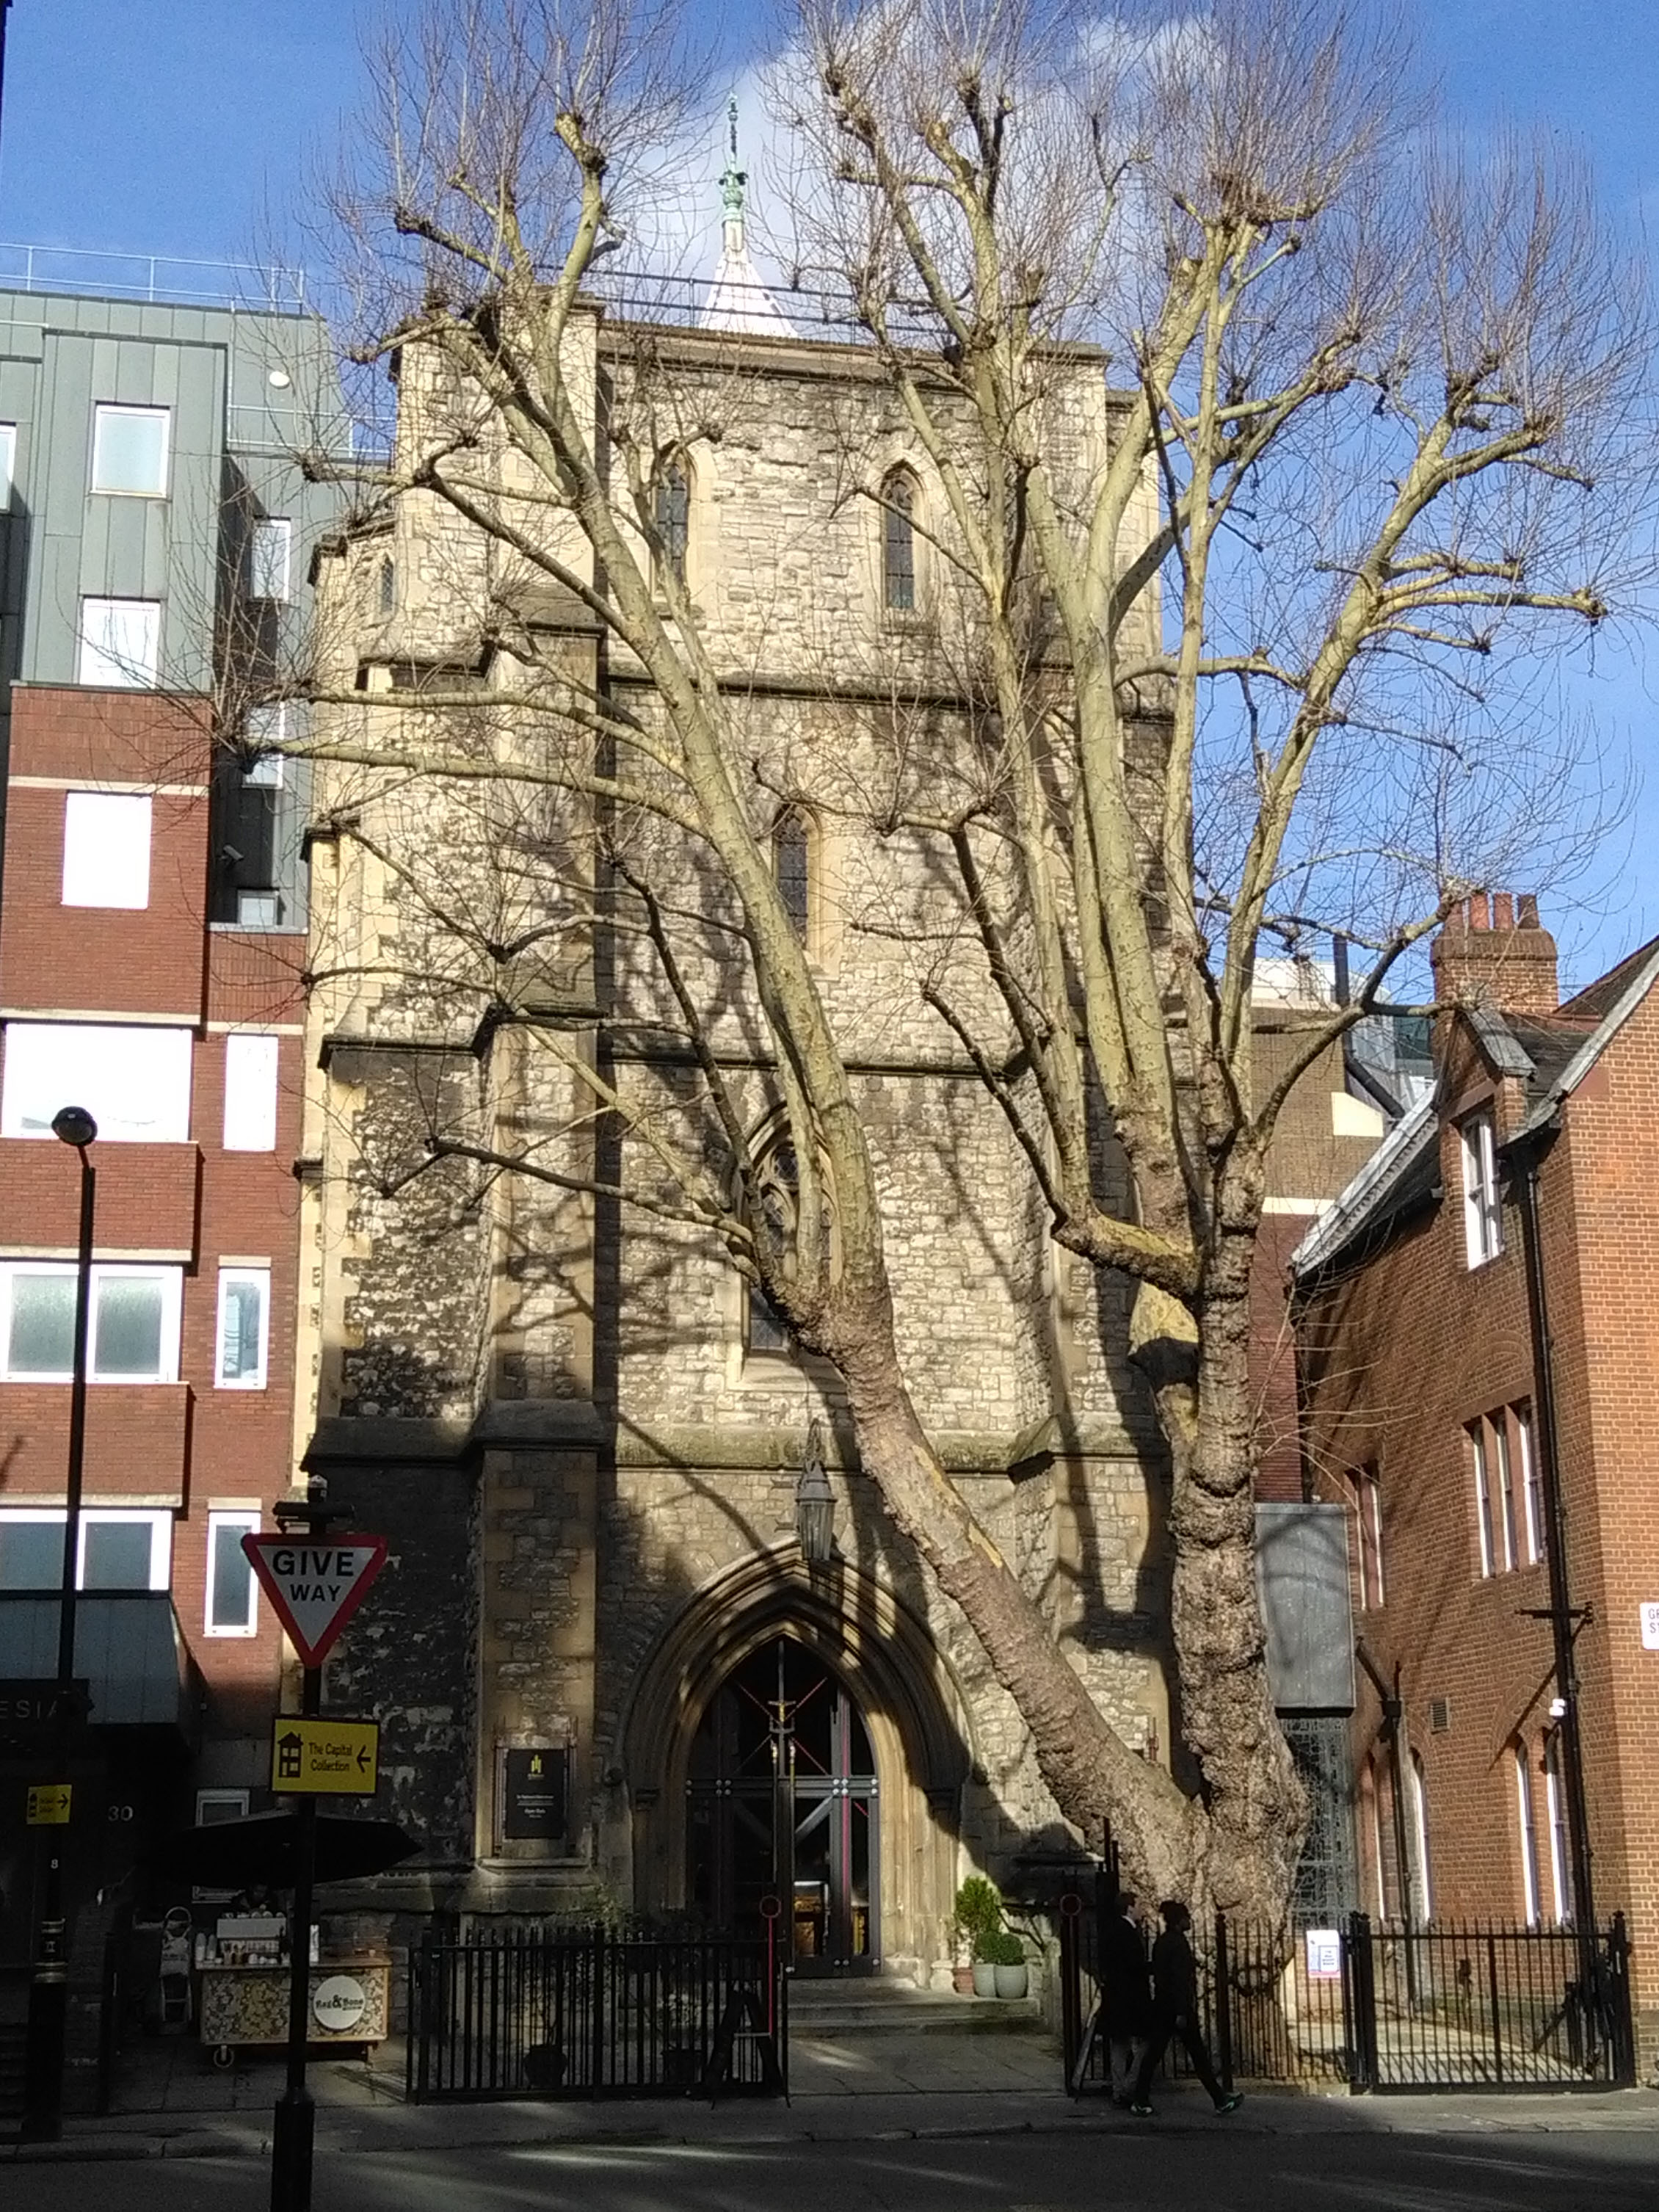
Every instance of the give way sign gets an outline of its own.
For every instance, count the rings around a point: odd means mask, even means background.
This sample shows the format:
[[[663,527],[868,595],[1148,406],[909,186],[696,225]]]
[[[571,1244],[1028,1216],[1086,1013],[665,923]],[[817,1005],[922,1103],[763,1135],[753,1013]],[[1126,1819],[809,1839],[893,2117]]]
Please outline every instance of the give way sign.
[[[242,1548],[307,1668],[318,1666],[362,1600],[386,1559],[386,1538],[349,1533],[326,1539],[250,1532],[242,1537]]]

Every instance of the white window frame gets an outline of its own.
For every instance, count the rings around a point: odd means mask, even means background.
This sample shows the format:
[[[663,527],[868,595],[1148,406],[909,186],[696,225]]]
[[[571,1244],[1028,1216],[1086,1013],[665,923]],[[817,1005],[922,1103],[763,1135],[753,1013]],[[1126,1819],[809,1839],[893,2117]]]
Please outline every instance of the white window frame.
[[[12,507],[15,484],[15,471],[17,424],[3,422],[0,426],[0,514],[9,513]]]
[[[250,930],[274,930],[282,927],[282,893],[277,887],[268,885],[246,885],[238,887],[236,927]],[[269,913],[256,918],[246,910],[246,903],[256,901],[269,902]]]
[[[1535,1455],[1530,1407],[1523,1404],[1511,1409],[1516,1428],[1520,1466],[1527,1565],[1538,1564],[1545,1557],[1545,1537],[1540,1473]]]
[[[270,1268],[234,1264],[219,1269],[214,1361],[215,1388],[228,1390],[263,1390],[267,1387],[270,1312]],[[251,1376],[228,1377],[223,1372],[223,1348],[228,1294],[233,1287],[251,1282],[258,1283],[261,1291],[260,1324],[257,1373]]]
[[[222,1146],[227,1152],[269,1152],[276,1150],[278,1122],[281,1039],[274,1032],[234,1031],[226,1034]]]
[[[91,1269],[91,1309],[89,1316],[88,1382],[100,1387],[143,1387],[178,1381],[182,1297],[182,1270],[179,1267],[108,1261],[94,1262]],[[101,1286],[111,1279],[130,1280],[136,1278],[158,1282],[162,1291],[159,1372],[153,1375],[100,1375],[97,1364]],[[61,1383],[71,1381],[71,1369],[15,1373],[9,1365],[14,1284],[21,1278],[54,1278],[75,1283],[76,1270],[73,1262],[0,1260],[0,1381]]]
[[[1525,1923],[1530,1927],[1539,1926],[1541,1919],[1540,1881],[1528,1753],[1524,1743],[1516,1743],[1513,1753],[1515,1767]]]
[[[1559,1732],[1552,1732],[1546,1738],[1543,1763],[1546,1785],[1546,1807],[1551,1847],[1552,1899],[1555,1925],[1570,1926],[1572,1918],[1570,1875],[1570,1850],[1560,1755]]]
[[[1512,1466],[1506,1420],[1502,1409],[1488,1421],[1496,1466],[1497,1530],[1501,1538],[1504,1571],[1513,1571],[1518,1563]]]
[[[135,1509],[94,1506],[82,1508],[77,1534],[76,1589],[85,1589],[86,1552],[88,1527],[94,1525],[149,1525],[150,1538],[148,1589],[152,1592],[167,1592],[171,1587],[173,1513],[167,1509]],[[61,1529],[67,1517],[66,1508],[0,1508],[0,1524],[46,1525]]]
[[[290,733],[289,705],[285,701],[249,708],[244,721],[244,738],[248,756],[241,774],[244,787],[277,789],[284,787],[286,778],[286,755],[263,748],[287,742]]]
[[[1482,1419],[1469,1425],[1466,1431],[1472,1450],[1480,1577],[1490,1578],[1495,1571],[1490,1474],[1486,1441],[1486,1425]]]
[[[149,795],[72,790],[65,793],[61,892],[61,905],[71,908],[143,910],[149,908],[154,804]]]
[[[80,601],[76,672],[76,684],[91,688],[115,690],[155,690],[160,677],[161,601],[138,598],[106,598],[88,596]],[[117,645],[112,627],[118,613],[137,620],[143,634],[141,639],[125,637]],[[133,652],[135,642],[143,649]]]
[[[167,499],[171,457],[171,410],[164,406],[101,401],[94,405],[90,489],[99,496]],[[153,489],[100,483],[99,474],[103,429],[106,422],[137,417],[160,421],[161,434],[159,486]]]
[[[8,1022],[4,1027],[4,1068],[0,1079],[0,1136],[55,1142],[50,1120],[65,1103],[83,1106],[98,1121],[100,1143],[188,1143],[194,1066],[194,1033],[187,1028],[134,1024],[112,1024],[24,1021]],[[158,1109],[149,1122],[123,1120],[123,1101],[130,1107],[141,1068]]]
[[[258,1633],[258,1581],[250,1567],[247,1616],[243,1623],[234,1625],[216,1624],[214,1620],[217,1556],[216,1539],[220,1532],[234,1528],[242,1534],[259,1532],[262,1518],[257,1510],[210,1510],[207,1520],[207,1548],[204,1576],[204,1633],[210,1638],[247,1639]]]
[[[262,517],[253,521],[247,542],[247,598],[255,603],[287,604],[291,598],[293,524],[288,518]]]
[[[1410,1757],[1407,1777],[1416,1862],[1413,1872],[1416,1893],[1413,1909],[1420,1922],[1432,1919],[1432,1886],[1426,1796],[1426,1774],[1420,1754],[1413,1750]]]
[[[234,1818],[248,1818],[251,1803],[251,1791],[245,1788],[216,1787],[198,1789],[196,1793],[196,1825],[204,1826],[203,1814],[208,1806],[229,1806],[234,1808]],[[197,1890],[192,1893],[198,1899],[210,1894],[229,1896],[234,1893],[229,1891],[210,1893]]]
[[[1473,1270],[1499,1255],[1504,1249],[1501,1201],[1497,1164],[1495,1126],[1492,1112],[1484,1109],[1467,1117],[1459,1126],[1468,1266]]]

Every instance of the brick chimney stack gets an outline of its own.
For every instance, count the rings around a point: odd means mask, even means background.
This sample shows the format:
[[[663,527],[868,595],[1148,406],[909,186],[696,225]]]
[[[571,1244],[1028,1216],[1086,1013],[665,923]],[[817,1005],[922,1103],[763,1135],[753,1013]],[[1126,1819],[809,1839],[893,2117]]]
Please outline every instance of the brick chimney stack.
[[[1540,925],[1535,896],[1480,892],[1463,901],[1446,921],[1431,948],[1437,999],[1442,1003],[1482,1003],[1503,1011],[1536,1015],[1553,1013],[1559,1003],[1555,941]]]

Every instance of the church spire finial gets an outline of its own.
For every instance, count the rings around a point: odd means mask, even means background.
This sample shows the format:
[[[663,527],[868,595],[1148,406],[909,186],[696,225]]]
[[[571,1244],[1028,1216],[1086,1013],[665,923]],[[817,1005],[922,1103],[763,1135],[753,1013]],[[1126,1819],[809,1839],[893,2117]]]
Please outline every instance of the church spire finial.
[[[746,173],[738,167],[738,102],[735,92],[730,98],[728,106],[728,161],[720,181],[723,210],[724,248],[728,254],[740,255],[744,252],[744,220],[745,200]]]

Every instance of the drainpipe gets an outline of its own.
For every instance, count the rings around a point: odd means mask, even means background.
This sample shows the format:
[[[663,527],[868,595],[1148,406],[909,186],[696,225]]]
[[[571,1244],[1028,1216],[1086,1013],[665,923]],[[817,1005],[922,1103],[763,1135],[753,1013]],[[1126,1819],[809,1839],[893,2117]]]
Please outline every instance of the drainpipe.
[[[1534,1388],[1534,1449],[1537,1452],[1545,1525],[1546,1553],[1556,1693],[1563,1709],[1559,1724],[1563,1748],[1574,1917],[1583,1942],[1594,1947],[1595,1930],[1587,1798],[1583,1764],[1578,1685],[1574,1644],[1577,1618],[1571,1601],[1551,1334],[1540,1224],[1538,1165],[1561,1127],[1559,1113],[1550,1123],[1510,1148],[1515,1193],[1521,1220],[1528,1293]]]

